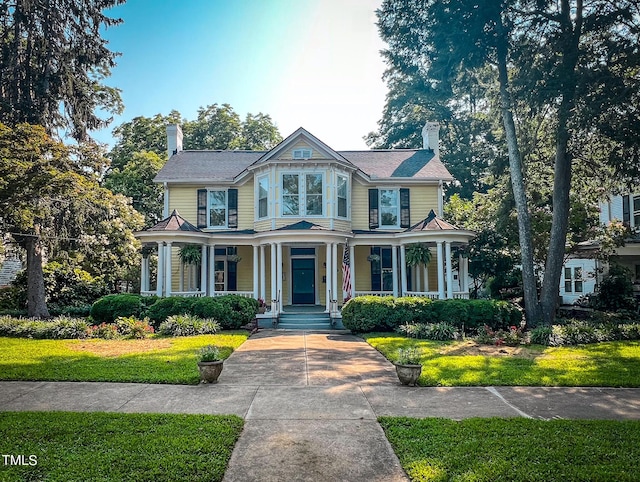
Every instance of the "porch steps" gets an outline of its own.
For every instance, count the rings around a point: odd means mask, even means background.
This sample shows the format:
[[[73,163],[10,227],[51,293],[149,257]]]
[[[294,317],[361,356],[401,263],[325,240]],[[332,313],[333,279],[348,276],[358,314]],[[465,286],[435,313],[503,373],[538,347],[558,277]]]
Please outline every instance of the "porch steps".
[[[285,312],[280,314],[279,322],[277,328],[281,329],[298,330],[331,330],[332,328],[329,313],[313,312],[299,313],[291,312],[289,313]]]

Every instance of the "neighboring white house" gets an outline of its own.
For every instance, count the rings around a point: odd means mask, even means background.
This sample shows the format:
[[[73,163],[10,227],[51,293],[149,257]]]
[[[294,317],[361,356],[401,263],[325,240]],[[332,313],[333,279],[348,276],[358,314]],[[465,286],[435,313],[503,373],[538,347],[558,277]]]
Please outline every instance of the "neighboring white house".
[[[560,294],[563,304],[571,304],[578,298],[583,295],[595,292],[597,285],[603,274],[607,270],[607,266],[587,254],[598,247],[597,243],[589,243],[584,252],[586,254],[573,256],[565,262],[560,287]],[[600,203],[600,223],[607,226],[614,221],[620,221],[631,228],[633,232],[640,233],[640,194],[627,194],[625,195],[613,195],[607,200]],[[612,260],[630,270],[634,284],[640,288],[640,239],[634,237],[626,240],[625,245],[616,249]]]

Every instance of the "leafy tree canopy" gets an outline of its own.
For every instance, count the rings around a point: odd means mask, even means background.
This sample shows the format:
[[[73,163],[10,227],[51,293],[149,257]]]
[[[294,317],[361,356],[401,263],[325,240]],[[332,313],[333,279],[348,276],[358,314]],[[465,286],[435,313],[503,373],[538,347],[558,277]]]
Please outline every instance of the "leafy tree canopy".
[[[102,110],[111,113],[118,113],[123,109],[118,89],[106,86],[103,82],[115,65],[116,54],[107,48],[107,42],[101,36],[101,30],[121,23],[121,19],[114,19],[105,15],[102,11],[125,2],[122,0],[103,0],[99,2],[79,0],[36,1],[28,0],[14,0],[0,3],[0,122],[12,126],[22,123],[43,125],[49,135],[55,135],[59,129],[66,130],[75,140],[86,140],[90,131],[107,126],[112,119],[101,119],[96,112]]]

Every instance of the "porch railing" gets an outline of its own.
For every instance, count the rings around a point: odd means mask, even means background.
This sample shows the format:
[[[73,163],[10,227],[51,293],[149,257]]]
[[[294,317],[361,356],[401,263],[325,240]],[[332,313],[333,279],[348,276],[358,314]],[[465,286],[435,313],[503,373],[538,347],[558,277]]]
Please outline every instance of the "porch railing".
[[[411,297],[423,297],[433,299],[439,299],[440,297],[439,292],[435,291],[420,292],[416,291],[408,291],[404,293],[404,296]],[[356,291],[353,296],[378,296],[382,297],[387,296],[393,296],[393,291]],[[469,299],[469,292],[453,292],[453,299]]]
[[[355,297],[362,296],[377,296],[382,297],[389,296],[393,296],[393,291],[355,291],[354,294]]]
[[[168,296],[185,297],[202,297],[206,296],[206,291],[171,291]],[[211,296],[217,296],[228,295],[232,294],[237,295],[248,298],[253,298],[253,291],[217,291]],[[157,291],[141,291],[141,296],[155,296]]]

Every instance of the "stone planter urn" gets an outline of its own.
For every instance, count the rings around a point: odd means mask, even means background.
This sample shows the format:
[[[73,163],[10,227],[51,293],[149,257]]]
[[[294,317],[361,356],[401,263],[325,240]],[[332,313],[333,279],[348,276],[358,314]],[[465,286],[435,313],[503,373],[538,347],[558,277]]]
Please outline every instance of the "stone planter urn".
[[[219,361],[198,362],[198,366],[200,374],[201,383],[217,383],[220,375],[223,369],[223,360],[217,360]]]
[[[418,364],[417,365],[411,364],[395,364],[396,368],[396,372],[401,383],[404,385],[416,386],[416,382],[420,375],[422,370],[422,365]]]

